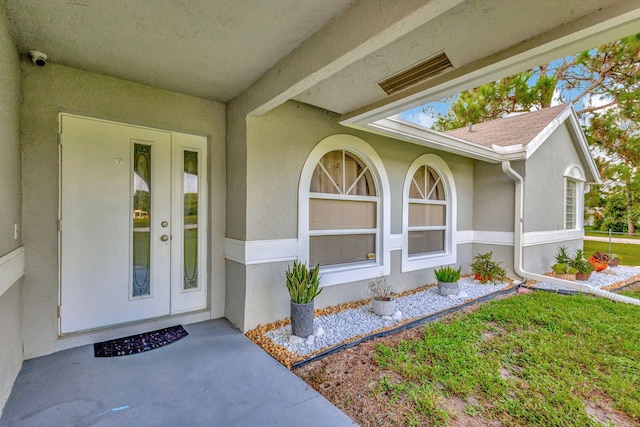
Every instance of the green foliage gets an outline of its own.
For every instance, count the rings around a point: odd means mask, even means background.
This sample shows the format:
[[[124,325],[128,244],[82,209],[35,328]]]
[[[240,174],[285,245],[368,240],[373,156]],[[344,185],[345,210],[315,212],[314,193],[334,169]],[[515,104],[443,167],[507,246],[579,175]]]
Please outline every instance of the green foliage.
[[[574,258],[570,259],[569,266],[577,270],[578,273],[587,274],[593,271],[593,267],[584,257],[584,251],[581,249],[576,249]]]
[[[567,273],[567,269],[569,268],[568,264],[564,263],[557,263],[552,266],[553,271],[558,274],[563,274]]]
[[[568,248],[564,246],[560,246],[557,250],[555,255],[554,256],[556,263],[561,264],[570,264],[571,259],[568,254],[567,249]]]
[[[322,290],[319,286],[320,282],[319,269],[319,265],[312,269],[307,268],[306,263],[301,263],[295,260],[292,268],[288,268],[286,274],[286,285],[290,295],[291,301],[298,304],[306,304],[311,302],[314,298],[320,294]]]
[[[640,354],[637,307],[582,295],[570,297],[541,292],[492,302],[471,313],[458,316],[447,323],[439,322],[426,325],[423,337],[386,345],[379,343],[373,357],[382,369],[393,371],[393,376],[382,376],[375,390],[376,397],[389,405],[389,410],[399,410],[422,425],[444,424],[448,415],[436,412],[447,408],[439,402],[448,397],[455,397],[474,404],[465,409],[465,413],[483,417],[497,424],[513,426],[598,426],[585,409],[586,402],[592,402],[595,396],[609,402],[614,410],[636,421],[640,417]],[[414,396],[421,396],[426,402],[419,406]]]
[[[501,263],[494,261],[492,251],[482,254],[478,254],[474,256],[470,267],[474,275],[478,275],[482,284],[489,282],[496,284],[507,279],[505,270],[501,267]]]
[[[461,267],[455,269],[450,266],[444,266],[437,269],[433,271],[438,281],[451,283],[456,282],[460,279]]]

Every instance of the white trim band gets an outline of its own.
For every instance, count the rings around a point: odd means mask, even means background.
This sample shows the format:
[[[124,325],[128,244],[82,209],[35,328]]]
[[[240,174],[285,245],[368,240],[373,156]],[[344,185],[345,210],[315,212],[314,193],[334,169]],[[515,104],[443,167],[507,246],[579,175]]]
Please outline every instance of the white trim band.
[[[225,239],[224,253],[226,259],[246,265],[250,265],[289,261],[298,259],[298,239],[284,239],[243,241],[229,238]],[[505,246],[514,246],[514,232],[470,230],[456,231],[455,240],[455,245],[468,244],[481,244]],[[552,230],[540,232],[529,232],[523,234],[523,246],[531,246],[555,243],[585,238],[582,230]],[[390,251],[403,250],[403,234],[391,234],[388,241]]]
[[[22,246],[18,248],[0,258],[0,296],[1,296],[24,275],[25,269],[25,260],[24,249]]]

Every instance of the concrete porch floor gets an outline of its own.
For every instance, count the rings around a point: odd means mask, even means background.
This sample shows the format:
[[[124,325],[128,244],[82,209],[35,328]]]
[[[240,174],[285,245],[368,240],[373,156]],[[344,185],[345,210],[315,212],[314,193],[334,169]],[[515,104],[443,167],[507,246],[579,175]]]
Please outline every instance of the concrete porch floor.
[[[346,415],[252,342],[225,320],[214,320],[184,326],[189,335],[181,340],[165,347],[135,355],[109,358],[94,358],[92,344],[25,361],[0,420],[0,426],[205,426],[343,426],[355,424]]]

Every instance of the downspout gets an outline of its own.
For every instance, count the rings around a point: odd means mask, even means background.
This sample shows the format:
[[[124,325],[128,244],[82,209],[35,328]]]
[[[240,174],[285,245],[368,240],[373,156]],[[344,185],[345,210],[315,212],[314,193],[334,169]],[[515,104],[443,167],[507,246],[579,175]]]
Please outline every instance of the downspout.
[[[588,293],[615,301],[627,303],[636,305],[640,305],[640,300],[600,289],[589,285],[560,279],[530,272],[524,270],[522,257],[523,251],[522,241],[523,231],[523,214],[524,206],[523,179],[511,166],[510,161],[502,161],[502,169],[505,174],[514,180],[515,184],[515,202],[514,235],[514,267],[515,273],[524,279],[534,280],[553,284],[581,292]]]

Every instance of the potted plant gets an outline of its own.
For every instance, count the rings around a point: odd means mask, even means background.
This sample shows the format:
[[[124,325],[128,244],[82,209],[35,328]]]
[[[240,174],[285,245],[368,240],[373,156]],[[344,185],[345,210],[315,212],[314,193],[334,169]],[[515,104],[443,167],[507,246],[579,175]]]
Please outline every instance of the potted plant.
[[[577,270],[576,276],[576,280],[582,281],[586,281],[590,278],[591,274],[594,270],[592,265],[584,258],[584,253],[582,249],[576,249],[574,258],[570,261],[569,265]]]
[[[617,267],[620,263],[620,258],[615,254],[611,254],[610,256],[610,260],[608,264],[611,267]]]
[[[305,338],[313,334],[314,300],[322,291],[320,287],[319,265],[311,269],[307,268],[306,263],[302,263],[294,261],[292,269],[288,268],[286,274],[286,285],[290,295],[290,314],[292,333],[299,337]]]
[[[564,280],[575,281],[576,277],[577,269],[571,265],[572,260],[567,253],[567,249],[564,245],[558,248],[558,249],[555,255],[555,259],[556,263],[551,267],[556,277]]]
[[[461,271],[461,267],[455,269],[449,266],[448,266],[437,269],[433,271],[438,281],[438,291],[440,295],[444,296],[453,295],[457,295],[460,291],[458,280],[459,280]]]
[[[488,282],[495,284],[504,281],[506,278],[506,271],[501,267],[501,263],[497,262],[492,259],[492,252],[488,252],[483,254],[478,254],[473,257],[473,261],[470,265],[474,278],[484,284]]]
[[[566,263],[557,263],[552,266],[552,268],[555,276],[560,279],[572,281],[576,281],[576,274],[578,270]]]
[[[588,260],[596,272],[602,271],[607,268],[610,260],[610,256],[600,251],[596,251]]]
[[[368,280],[368,289],[372,299],[372,309],[374,313],[380,316],[391,316],[394,314],[396,307],[396,303],[393,290],[391,286],[384,275],[381,275]]]

